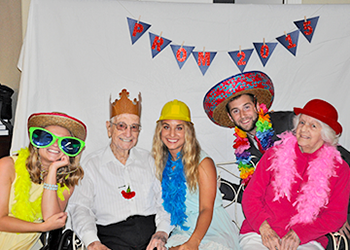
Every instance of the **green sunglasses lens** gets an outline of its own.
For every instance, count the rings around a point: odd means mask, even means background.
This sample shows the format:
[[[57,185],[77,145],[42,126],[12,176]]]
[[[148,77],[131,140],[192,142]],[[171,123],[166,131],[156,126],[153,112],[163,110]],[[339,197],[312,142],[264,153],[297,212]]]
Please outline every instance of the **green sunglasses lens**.
[[[59,147],[62,151],[64,153],[69,156],[73,157],[79,154],[85,144],[82,140],[72,137],[59,137],[48,131],[42,128],[37,128],[33,127],[29,129],[31,142],[35,147],[42,148],[48,147],[51,146],[58,138],[58,143]]]
[[[36,130],[31,130],[31,141],[33,145],[40,148],[40,147],[44,147],[50,145],[54,138],[51,134],[44,130],[40,129],[34,129]]]
[[[82,143],[80,140],[73,138],[63,138],[60,143],[60,146],[63,151],[67,154],[71,156],[74,156],[78,154],[82,148]]]

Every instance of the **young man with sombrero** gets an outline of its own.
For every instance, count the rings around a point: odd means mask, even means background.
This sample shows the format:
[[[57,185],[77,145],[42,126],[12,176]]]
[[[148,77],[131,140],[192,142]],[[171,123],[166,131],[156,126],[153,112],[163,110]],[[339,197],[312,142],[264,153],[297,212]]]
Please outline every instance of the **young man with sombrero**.
[[[274,142],[280,139],[276,136],[287,130],[293,130],[293,119],[295,115],[292,111],[288,111],[268,112],[274,98],[274,87],[272,81],[265,73],[256,71],[234,75],[220,82],[210,89],[206,94],[203,101],[203,106],[206,113],[212,122],[222,127],[234,128],[234,133],[235,139],[233,145],[241,179],[243,186],[247,186],[253,174],[257,164],[267,149],[273,146]],[[224,179],[219,190],[224,194],[223,199],[232,200],[236,197],[229,185],[239,192],[237,195],[238,202],[241,202],[243,191],[239,186]],[[350,153],[340,145],[336,147],[340,152],[343,159],[349,164],[350,162]],[[226,186],[225,182],[230,184]]]
[[[254,71],[232,76],[220,82],[210,89],[205,96],[203,103],[204,109],[211,121],[220,126],[234,128],[236,138],[233,145],[238,166],[241,172],[240,176],[244,185],[247,185],[254,171],[256,165],[266,150],[273,145],[273,143],[277,138],[275,129],[278,133],[292,129],[293,126],[291,117],[295,115],[291,112],[279,112],[267,113],[274,99],[274,87],[270,78],[262,72]],[[225,194],[224,199],[232,200],[234,196],[230,188],[226,185],[221,185],[221,191]],[[229,183],[238,191],[240,185]],[[242,191],[237,199],[241,202]],[[274,125],[278,124],[277,128]]]

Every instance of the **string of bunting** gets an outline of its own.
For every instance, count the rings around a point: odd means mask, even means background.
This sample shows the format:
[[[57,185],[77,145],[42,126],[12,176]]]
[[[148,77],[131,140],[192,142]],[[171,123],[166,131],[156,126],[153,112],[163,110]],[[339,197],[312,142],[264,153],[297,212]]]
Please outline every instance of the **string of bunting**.
[[[195,46],[185,46],[184,42],[180,45],[170,44],[172,41],[162,36],[162,32],[158,35],[149,32],[150,43],[152,58],[156,57],[159,53],[165,49],[169,44],[180,69],[182,68],[190,56],[192,54],[199,68],[204,76],[216,56],[217,52],[213,51],[205,51],[205,46],[202,51],[194,51]],[[284,35],[277,37],[276,40],[286,49],[295,56],[297,50],[299,38],[299,32],[306,38],[309,43],[311,43],[317,24],[319,16],[309,18],[305,18],[294,22],[298,29],[289,33],[284,32]],[[131,40],[132,45],[144,35],[151,26],[152,25],[140,21],[140,16],[138,20],[127,17]],[[265,67],[267,63],[274,51],[278,43],[276,42],[265,42],[265,37],[262,43],[252,43],[258,55],[263,66]],[[228,54],[241,72],[243,72],[254,50],[253,48],[242,50],[240,45],[238,51],[229,51]]]

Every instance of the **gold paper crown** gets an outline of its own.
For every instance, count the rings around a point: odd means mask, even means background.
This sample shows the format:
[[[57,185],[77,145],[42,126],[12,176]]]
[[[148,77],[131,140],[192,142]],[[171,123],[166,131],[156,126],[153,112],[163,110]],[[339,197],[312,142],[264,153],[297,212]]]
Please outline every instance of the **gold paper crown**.
[[[132,101],[128,98],[129,96],[129,92],[125,89],[124,89],[119,93],[120,99],[116,99],[112,104],[111,101],[111,96],[110,99],[110,118],[114,117],[114,116],[126,113],[129,114],[134,114],[140,117],[141,115],[141,95],[139,92],[138,98],[139,98],[138,102],[136,98]]]

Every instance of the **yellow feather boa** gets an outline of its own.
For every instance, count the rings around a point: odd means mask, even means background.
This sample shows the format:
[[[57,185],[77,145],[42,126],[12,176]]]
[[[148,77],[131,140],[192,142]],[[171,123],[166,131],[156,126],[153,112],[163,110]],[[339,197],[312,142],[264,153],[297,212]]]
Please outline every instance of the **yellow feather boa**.
[[[18,155],[17,159],[15,163],[15,168],[17,179],[14,185],[14,198],[15,202],[11,210],[12,213],[16,218],[27,221],[32,222],[39,220],[42,220],[41,205],[42,195],[39,196],[35,201],[31,202],[30,199],[30,192],[32,184],[29,173],[26,167],[26,160],[30,154],[28,148],[23,148],[18,151]],[[60,185],[57,191],[58,196],[63,202],[64,198],[63,194],[64,190],[69,190],[65,184],[62,188]]]

